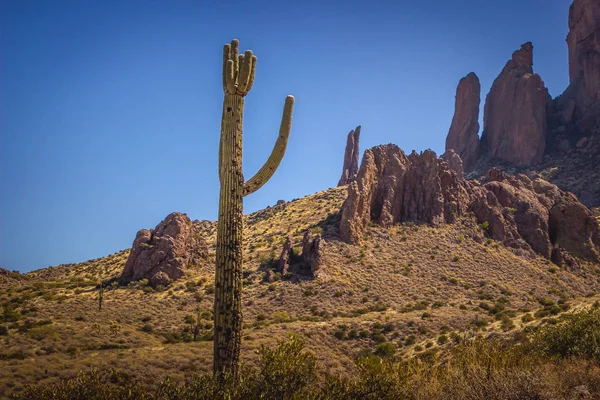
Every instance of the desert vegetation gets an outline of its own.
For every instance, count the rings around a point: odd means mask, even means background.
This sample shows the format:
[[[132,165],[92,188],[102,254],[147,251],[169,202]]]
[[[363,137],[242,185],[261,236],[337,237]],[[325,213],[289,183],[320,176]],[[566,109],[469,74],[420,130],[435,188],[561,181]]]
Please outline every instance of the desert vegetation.
[[[564,315],[555,323],[535,327],[508,338],[485,338],[480,335],[455,337],[453,347],[440,351],[426,351],[418,356],[405,360],[395,356],[393,345],[379,346],[373,351],[362,352],[356,359],[350,375],[342,376],[322,370],[313,354],[306,350],[303,340],[294,334],[279,342],[275,348],[260,347],[257,366],[242,368],[239,379],[216,380],[211,374],[192,374],[182,381],[165,378],[155,390],[150,391],[124,375],[109,371],[90,370],[46,388],[27,390],[22,399],[208,399],[212,398],[251,399],[527,399],[599,398],[600,388],[600,303],[596,303],[589,308]]]
[[[546,259],[520,257],[493,241],[476,242],[473,235],[483,235],[475,220],[466,217],[438,228],[412,223],[397,224],[389,228],[368,226],[361,245],[348,245],[338,239],[339,210],[347,192],[342,186],[271,207],[245,217],[243,288],[244,321],[241,360],[244,369],[260,371],[263,365],[261,347],[277,351],[278,343],[294,332],[305,344],[302,350],[313,354],[319,379],[349,379],[357,374],[356,358],[368,354],[399,364],[432,358],[443,364],[449,351],[466,337],[498,337],[504,344],[530,334],[534,328],[560,325],[564,315],[591,307],[599,299],[600,271],[595,264],[583,263],[577,271],[555,266]],[[0,281],[0,393],[7,397],[22,396],[28,386],[33,390],[58,384],[65,379],[73,385],[80,372],[98,382],[115,381],[124,387],[133,382],[147,395],[156,396],[160,385],[169,376],[173,386],[183,391],[183,381],[212,372],[214,263],[203,263],[189,268],[184,277],[166,287],[151,287],[145,279],[122,286],[117,282],[129,252],[125,251],[79,264],[58,266]],[[292,242],[292,259],[298,256],[305,231],[321,234],[325,241],[323,266],[319,280],[297,273],[293,267],[287,275],[274,273],[272,282],[264,279],[289,235]],[[216,224],[212,223],[204,232],[211,258],[215,253]],[[103,283],[103,304],[99,311],[100,278]],[[542,369],[551,368],[548,361]]]

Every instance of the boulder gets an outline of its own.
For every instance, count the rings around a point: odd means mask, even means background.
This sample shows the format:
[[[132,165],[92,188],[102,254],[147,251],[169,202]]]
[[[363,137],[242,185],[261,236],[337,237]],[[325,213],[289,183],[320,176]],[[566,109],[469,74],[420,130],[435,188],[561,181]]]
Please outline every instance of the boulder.
[[[519,50],[514,52],[511,59],[507,63],[501,73],[494,82],[486,99],[484,110],[484,127],[481,140],[482,144],[492,157],[520,166],[527,166],[534,165],[542,161],[546,144],[547,110],[551,101],[548,91],[539,75],[533,73],[533,47],[531,43],[525,43]]]
[[[573,255],[583,259],[592,260],[598,262],[600,261],[600,233],[598,229],[598,222],[590,210],[578,201],[576,197],[569,193],[565,193],[550,210],[550,216],[549,220],[551,240],[557,246],[566,250]]]
[[[151,284],[163,284],[179,278],[183,275],[189,264],[196,264],[208,258],[208,249],[206,243],[201,237],[198,230],[186,214],[176,212],[169,215],[152,230],[143,229],[138,231],[124,269],[119,280],[123,282],[137,281],[143,279],[148,279]]]
[[[346,185],[354,181],[358,172],[359,148],[359,141],[361,126],[357,126],[355,130],[350,131],[347,137],[347,141],[344,158],[343,170],[338,186]]]
[[[149,279],[149,284],[153,287],[161,286],[165,287],[169,285],[171,281],[170,277],[164,272],[160,271],[155,274]]]
[[[447,154],[449,150],[453,150],[461,157],[465,169],[469,169],[476,163],[479,153],[479,121],[480,93],[481,89],[479,79],[475,73],[472,72],[460,80],[456,91],[455,104],[455,111],[446,141],[445,149]]]

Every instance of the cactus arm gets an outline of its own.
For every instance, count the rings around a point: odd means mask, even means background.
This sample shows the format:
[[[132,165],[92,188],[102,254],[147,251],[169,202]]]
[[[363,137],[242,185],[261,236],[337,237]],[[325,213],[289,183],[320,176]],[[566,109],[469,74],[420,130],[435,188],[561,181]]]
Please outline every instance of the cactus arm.
[[[241,70],[238,79],[238,91],[242,93],[247,92],[248,82],[249,84],[249,78],[251,74],[252,65],[252,61],[253,55],[251,50],[247,50],[243,56],[240,56],[240,66]]]
[[[294,103],[294,97],[290,95],[286,97],[283,114],[278,137],[271,154],[268,159],[259,171],[250,179],[244,183],[243,192],[243,196],[246,196],[256,191],[266,183],[272,176],[278,167],[285,153],[287,143],[291,128],[293,107]]]
[[[240,54],[238,57],[238,62],[237,64],[239,69],[237,70],[236,75],[236,84],[239,88],[241,84],[241,73],[242,73],[241,69],[244,63],[244,54]]]
[[[239,42],[237,39],[233,39],[231,43],[231,58],[230,58],[233,62],[233,81],[234,87],[237,82],[237,80],[239,69],[239,59],[238,55],[239,47]]]
[[[231,45],[229,44],[225,44],[223,50],[223,77],[222,75],[223,83],[223,89],[224,93],[227,93],[228,89],[227,82],[227,62],[230,58],[231,49]]]
[[[247,86],[245,90],[247,92],[249,92],[252,87],[254,81],[257,58],[254,54],[251,58],[250,74]]]
[[[236,94],[235,78],[234,61],[230,59],[230,60],[227,61],[226,66],[226,76],[227,92],[230,94]]]

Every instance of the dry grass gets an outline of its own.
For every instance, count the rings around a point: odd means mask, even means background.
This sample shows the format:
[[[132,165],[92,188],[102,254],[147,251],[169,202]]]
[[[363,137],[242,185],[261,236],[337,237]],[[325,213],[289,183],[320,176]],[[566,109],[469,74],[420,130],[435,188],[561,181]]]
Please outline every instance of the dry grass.
[[[481,244],[472,239],[478,228],[472,219],[466,218],[442,228],[405,224],[390,228],[370,227],[365,242],[357,247],[340,242],[337,233],[337,213],[346,195],[346,188],[335,188],[249,215],[246,222],[244,289],[244,338],[242,351],[244,362],[256,363],[256,351],[262,343],[271,346],[289,332],[300,333],[325,370],[334,373],[348,371],[360,350],[374,350],[379,342],[392,342],[397,349],[396,355],[405,358],[451,346],[455,339],[467,330],[498,334],[513,333],[528,325],[552,322],[554,318],[570,308],[587,306],[600,298],[592,294],[600,292],[600,265],[585,264],[578,272],[558,268],[542,258],[528,259],[517,256],[493,241]],[[65,265],[32,272],[16,280],[0,281],[1,326],[8,328],[8,334],[0,337],[0,393],[20,393],[26,384],[47,384],[91,366],[113,367],[153,386],[166,374],[179,378],[192,371],[210,371],[212,359],[212,344],[209,340],[187,343],[165,343],[169,333],[181,334],[186,327],[185,316],[195,315],[198,307],[203,311],[205,333],[210,335],[214,265],[207,264],[189,271],[185,277],[164,291],[154,291],[140,284],[105,289],[103,308],[98,310],[96,280],[100,278],[108,282],[120,274],[129,252],[125,250],[106,257],[74,265]],[[285,238],[290,234],[296,247],[300,246],[303,234],[308,229],[323,232],[326,262],[318,279],[278,280],[272,283],[263,282],[265,264],[279,255]],[[215,227],[208,226],[204,233],[214,255]]]

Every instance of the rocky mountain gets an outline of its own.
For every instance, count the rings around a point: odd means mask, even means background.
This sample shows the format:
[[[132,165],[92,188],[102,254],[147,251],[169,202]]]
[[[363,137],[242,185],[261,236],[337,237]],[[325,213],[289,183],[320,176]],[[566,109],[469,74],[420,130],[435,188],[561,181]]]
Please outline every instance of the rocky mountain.
[[[489,170],[483,182],[462,180],[444,161],[429,150],[417,155],[415,151],[407,157],[401,149],[394,145],[376,146],[365,152],[357,180],[349,186],[348,195],[341,210],[340,237],[348,243],[359,243],[368,225],[372,222],[388,228],[398,223],[409,222],[422,222],[435,226],[456,221],[458,217],[468,214],[473,215],[486,232],[487,236],[502,243],[522,256],[534,252],[561,265],[566,263],[571,267],[577,266],[574,256],[594,262],[600,262],[600,230],[593,213],[578,201],[576,197],[539,178],[531,179],[525,175],[509,176],[496,169]],[[484,242],[484,235],[477,236],[473,239]]]
[[[569,52],[569,71],[570,83],[567,89],[555,99],[551,99],[541,77],[533,71],[533,43],[525,43],[514,53],[494,82],[486,97],[484,111],[484,124],[480,140],[477,136],[478,126],[479,83],[475,74],[471,73],[461,80],[457,89],[455,113],[446,142],[446,151],[453,150],[462,158],[467,176],[482,178],[490,168],[497,167],[512,174],[525,173],[531,176],[536,173],[563,189],[574,193],[586,206],[599,206],[600,202],[600,156],[597,143],[600,132],[600,6],[596,0],[574,0],[569,12],[569,33],[567,37]]]
[[[347,137],[347,142],[344,157],[343,168],[341,177],[338,183],[338,186],[346,185],[354,181],[358,172],[359,150],[359,142],[361,127],[360,125],[354,130],[350,131]]]
[[[475,163],[479,154],[479,118],[480,96],[481,89],[479,79],[475,73],[471,72],[465,77],[460,80],[457,88],[455,104],[455,112],[449,132],[445,143],[446,152],[453,151],[461,157],[465,169],[470,169]]]
[[[547,128],[547,109],[551,99],[549,94],[541,78],[538,74],[533,73],[533,47],[531,43],[527,43],[514,53],[494,82],[486,98],[484,113],[484,125],[481,140],[482,149],[490,153],[491,157],[512,163],[518,166],[528,166],[539,163],[542,159],[545,148],[545,139]]]

